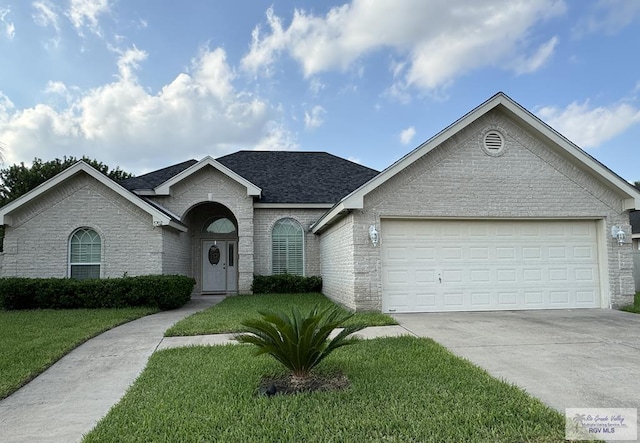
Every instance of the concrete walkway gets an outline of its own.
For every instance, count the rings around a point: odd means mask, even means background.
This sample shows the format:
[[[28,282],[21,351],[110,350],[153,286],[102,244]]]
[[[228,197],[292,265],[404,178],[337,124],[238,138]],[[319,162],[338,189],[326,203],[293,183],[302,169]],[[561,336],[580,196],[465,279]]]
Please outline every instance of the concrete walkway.
[[[163,337],[165,331],[179,320],[219,302],[221,297],[194,298],[182,308],[151,315],[114,328],[88,341],[68,354],[35,379],[9,397],[0,402],[0,443],[66,443],[77,442],[96,425],[121,398],[145,367],[150,356],[157,350],[186,346],[235,344],[231,334],[225,334],[185,337]],[[410,333],[401,326],[369,327],[356,333],[363,338],[406,335]]]
[[[176,322],[221,300],[221,296],[193,299],[180,309],[162,312],[133,321],[112,329],[88,341],[72,351],[24,387],[0,402],[0,443],[22,443],[54,442],[67,443],[80,441],[124,394],[146,365],[148,359],[162,341],[164,332]]]

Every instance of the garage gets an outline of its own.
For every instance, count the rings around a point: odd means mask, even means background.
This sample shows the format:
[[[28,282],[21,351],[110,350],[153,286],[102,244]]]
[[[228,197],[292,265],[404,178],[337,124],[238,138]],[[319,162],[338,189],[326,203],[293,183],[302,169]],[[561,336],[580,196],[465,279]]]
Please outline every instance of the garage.
[[[601,304],[597,233],[597,220],[457,220],[381,219],[381,234],[383,312],[417,312],[470,311],[540,309],[598,308]]]

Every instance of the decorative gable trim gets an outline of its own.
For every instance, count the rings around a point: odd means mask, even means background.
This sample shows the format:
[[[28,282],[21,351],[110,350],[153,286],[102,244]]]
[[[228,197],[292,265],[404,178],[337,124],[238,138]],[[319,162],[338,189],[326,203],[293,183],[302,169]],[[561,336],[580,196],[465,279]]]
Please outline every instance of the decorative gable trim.
[[[506,111],[514,120],[532,129],[542,137],[547,139],[564,153],[570,161],[581,165],[625,196],[622,210],[634,209],[640,207],[640,193],[628,183],[620,177],[520,105],[501,91],[413,150],[366,183],[346,196],[312,226],[312,232],[318,233],[350,210],[363,208],[365,196],[401,172],[406,168],[492,110],[499,107]]]
[[[83,161],[80,161],[37,187],[19,198],[0,208],[0,224],[5,225],[11,225],[11,214],[27,203],[37,198],[76,175],[80,173],[85,173],[131,203],[138,207],[152,216],[152,220],[153,226],[169,226],[186,233],[187,227],[167,214],[138,197],[121,186]]]
[[[247,196],[251,196],[260,197],[262,190],[258,187],[241,176],[217,161],[210,156],[207,156],[200,161],[181,172],[165,182],[161,184],[154,189],[156,195],[170,195],[170,188],[174,185],[190,176],[203,168],[208,166],[212,167],[233,180],[245,187],[247,191]]]

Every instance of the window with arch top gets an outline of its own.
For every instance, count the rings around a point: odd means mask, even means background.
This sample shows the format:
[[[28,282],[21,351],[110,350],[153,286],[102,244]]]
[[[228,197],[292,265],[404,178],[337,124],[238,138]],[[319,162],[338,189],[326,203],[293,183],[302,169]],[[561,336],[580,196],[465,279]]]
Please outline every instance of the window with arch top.
[[[75,231],[70,238],[69,253],[69,277],[76,279],[81,279],[100,278],[101,274],[101,239],[98,233],[92,229],[88,228],[82,228]]]
[[[296,220],[289,218],[284,218],[277,221],[274,225],[272,231],[272,274],[279,274],[304,275],[304,231],[301,225]]]
[[[208,220],[205,224],[203,230],[204,233],[215,234],[236,234],[236,227],[234,223],[229,219],[225,217]]]

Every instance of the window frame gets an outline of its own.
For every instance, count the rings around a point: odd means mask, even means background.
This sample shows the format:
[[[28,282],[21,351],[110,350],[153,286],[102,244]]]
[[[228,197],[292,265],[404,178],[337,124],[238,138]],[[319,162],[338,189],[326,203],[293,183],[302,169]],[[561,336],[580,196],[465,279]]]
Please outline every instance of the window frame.
[[[305,250],[306,242],[304,229],[299,221],[290,217],[285,217],[276,220],[271,229],[271,275],[281,275],[286,274],[304,276],[306,275],[306,257]],[[296,272],[289,272],[291,262],[296,257],[291,257],[292,253],[292,248],[298,246],[289,244],[292,241],[297,241],[299,244],[299,249],[300,263],[295,267],[300,269],[300,273]],[[286,244],[284,248],[285,260],[284,266],[280,263],[276,267],[276,262],[282,262],[281,257],[276,260],[277,251],[282,251],[282,247],[276,247],[276,241],[283,242],[283,239]],[[275,231],[280,228],[286,223],[288,228],[292,228],[298,231],[294,233],[279,233]],[[283,238],[276,237],[276,235],[286,236]],[[299,236],[299,240],[295,239],[294,235]]]
[[[68,245],[67,276],[70,278],[81,280],[93,278],[102,278],[102,274],[103,268],[102,264],[103,252],[103,244],[102,237],[96,229],[89,227],[82,227],[73,231],[69,238]],[[73,258],[74,240],[82,241],[81,240],[78,234],[82,232],[85,234],[91,232],[95,234],[94,240],[97,238],[99,242],[99,250],[100,258],[98,262],[92,261],[84,261],[72,262]],[[86,267],[88,266],[98,266],[98,277],[87,277],[83,278],[73,277],[73,267]],[[91,247],[95,246],[95,241],[86,244]],[[94,253],[93,251],[88,254],[89,256]]]

